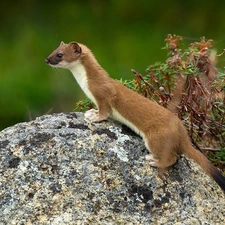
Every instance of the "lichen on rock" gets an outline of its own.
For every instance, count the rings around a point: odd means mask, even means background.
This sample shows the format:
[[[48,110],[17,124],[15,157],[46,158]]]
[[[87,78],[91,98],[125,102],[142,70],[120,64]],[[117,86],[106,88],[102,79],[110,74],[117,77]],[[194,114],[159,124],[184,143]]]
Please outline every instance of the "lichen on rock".
[[[64,113],[42,116],[31,122],[17,124],[0,132],[0,224],[116,224],[165,224],[169,225],[188,224],[225,224],[225,199],[224,194],[213,180],[203,173],[199,166],[182,155],[177,163],[169,169],[163,180],[158,177],[156,169],[150,167],[148,163],[144,158],[148,153],[141,138],[131,132],[122,125],[112,120],[91,124],[85,121],[82,113]]]

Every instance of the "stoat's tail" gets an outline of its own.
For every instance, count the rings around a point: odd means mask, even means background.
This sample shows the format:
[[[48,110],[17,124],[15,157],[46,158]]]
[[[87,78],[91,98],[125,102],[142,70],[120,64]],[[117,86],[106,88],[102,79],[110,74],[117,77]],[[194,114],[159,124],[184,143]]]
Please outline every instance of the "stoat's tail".
[[[198,163],[207,174],[213,178],[222,189],[225,193],[225,178],[218,169],[214,166],[213,165],[201,152],[192,147],[191,143],[184,146],[183,145],[184,152],[182,152]]]

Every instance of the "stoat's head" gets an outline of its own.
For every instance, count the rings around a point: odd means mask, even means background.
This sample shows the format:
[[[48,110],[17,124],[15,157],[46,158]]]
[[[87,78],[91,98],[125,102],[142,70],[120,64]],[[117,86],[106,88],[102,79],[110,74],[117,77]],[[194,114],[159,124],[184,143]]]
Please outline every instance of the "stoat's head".
[[[82,50],[79,44],[75,42],[72,42],[68,44],[66,44],[63,42],[61,42],[58,48],[51,53],[45,60],[45,62],[49,65],[53,67],[57,67],[66,68],[68,69],[78,61],[82,53]]]

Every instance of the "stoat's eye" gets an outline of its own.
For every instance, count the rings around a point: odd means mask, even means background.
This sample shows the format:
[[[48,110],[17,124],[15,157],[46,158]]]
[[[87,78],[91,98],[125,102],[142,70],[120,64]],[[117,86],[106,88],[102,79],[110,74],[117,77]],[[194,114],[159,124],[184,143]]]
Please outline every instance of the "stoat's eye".
[[[62,58],[63,54],[61,53],[57,54],[58,59],[59,58]]]

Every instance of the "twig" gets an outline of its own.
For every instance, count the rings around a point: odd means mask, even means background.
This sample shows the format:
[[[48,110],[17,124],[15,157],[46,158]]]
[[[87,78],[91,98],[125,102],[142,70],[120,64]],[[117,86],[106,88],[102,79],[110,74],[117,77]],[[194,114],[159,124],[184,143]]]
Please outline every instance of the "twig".
[[[215,152],[221,150],[218,148],[205,147],[199,146],[201,150],[206,151],[211,151]]]

